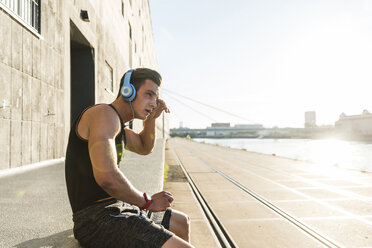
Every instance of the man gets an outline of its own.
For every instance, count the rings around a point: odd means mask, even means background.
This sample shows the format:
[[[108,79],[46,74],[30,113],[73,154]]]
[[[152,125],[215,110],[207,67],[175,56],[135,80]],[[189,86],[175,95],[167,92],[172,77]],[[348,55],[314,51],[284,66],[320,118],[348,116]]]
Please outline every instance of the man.
[[[187,242],[189,238],[189,218],[183,213],[168,209],[173,200],[172,193],[162,191],[150,196],[137,190],[127,179],[118,167],[124,145],[128,149],[133,152],[144,155],[151,153],[155,140],[155,121],[163,111],[169,112],[165,102],[158,97],[161,80],[160,74],[153,70],[144,68],[139,68],[135,70],[130,70],[122,77],[120,91],[116,100],[110,104],[101,104],[90,107],[83,111],[71,128],[66,155],[66,181],[70,203],[73,211],[74,231],[75,238],[85,247],[164,247],[193,247]],[[125,128],[123,124],[135,118],[144,120],[144,126],[140,134]],[[146,210],[153,212],[165,211],[160,225],[155,223],[149,218]]]

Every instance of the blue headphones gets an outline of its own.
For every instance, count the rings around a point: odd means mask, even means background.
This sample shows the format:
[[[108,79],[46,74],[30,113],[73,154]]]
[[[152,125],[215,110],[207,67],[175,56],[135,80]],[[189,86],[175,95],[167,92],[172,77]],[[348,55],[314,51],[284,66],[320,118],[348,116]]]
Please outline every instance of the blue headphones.
[[[122,96],[126,101],[130,102],[134,99],[136,95],[136,91],[134,86],[130,83],[131,76],[134,71],[132,68],[125,73],[124,80],[123,84],[120,91]]]

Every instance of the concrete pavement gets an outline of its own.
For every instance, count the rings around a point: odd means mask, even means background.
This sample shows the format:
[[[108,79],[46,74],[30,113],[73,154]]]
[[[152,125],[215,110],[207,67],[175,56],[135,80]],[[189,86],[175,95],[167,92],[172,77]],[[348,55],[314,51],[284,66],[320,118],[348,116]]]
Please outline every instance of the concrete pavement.
[[[191,221],[191,228],[190,241],[193,246],[197,248],[214,247],[221,247],[210,226],[207,219],[204,214],[197,201],[181,168],[176,161],[172,151],[167,142],[166,146],[165,159],[168,169],[167,177],[164,184],[164,189],[172,193],[174,197],[174,201],[172,203],[172,208],[176,210],[181,211],[187,214]]]
[[[177,138],[169,141],[171,148],[175,150],[186,169],[206,200],[239,247],[324,247],[323,243],[303,231],[283,216],[265,205],[256,198],[239,188],[220,174],[214,168],[232,178],[248,189],[303,223],[308,227],[334,242],[340,247],[372,247],[372,173],[366,173],[329,166],[303,162],[276,156],[272,156],[200,143]]]
[[[53,165],[43,167],[19,173],[0,177],[0,218],[1,222],[0,229],[0,247],[80,247],[78,243],[73,237],[72,229],[73,225],[72,220],[72,212],[69,204],[65,182],[64,169],[64,163],[60,162]],[[158,191],[162,188],[163,184],[164,152],[164,143],[163,139],[158,139],[152,155],[142,156],[126,151],[121,165],[121,169],[130,181],[139,189],[150,193],[151,194]]]

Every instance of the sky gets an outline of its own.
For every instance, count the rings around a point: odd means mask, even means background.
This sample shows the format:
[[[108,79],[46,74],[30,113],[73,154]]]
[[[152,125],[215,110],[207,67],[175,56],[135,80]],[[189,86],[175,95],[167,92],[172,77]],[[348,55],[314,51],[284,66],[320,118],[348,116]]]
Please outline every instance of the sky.
[[[309,1],[263,0],[197,0],[151,0],[150,5],[158,68],[163,78],[163,98],[172,112],[168,115],[171,128],[179,127],[181,122],[183,127],[196,128],[205,128],[213,122],[228,122],[232,125],[260,123],[265,127],[304,127],[304,111],[316,111],[317,125],[334,125],[342,112],[348,115],[361,114],[364,109],[372,111],[372,0],[313,0]],[[226,112],[218,111],[189,99],[210,105]]]

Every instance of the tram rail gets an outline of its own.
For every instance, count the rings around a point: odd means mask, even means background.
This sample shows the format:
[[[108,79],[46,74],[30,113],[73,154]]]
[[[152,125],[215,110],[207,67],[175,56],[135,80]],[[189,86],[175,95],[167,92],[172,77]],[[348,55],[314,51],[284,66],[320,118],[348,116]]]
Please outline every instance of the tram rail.
[[[238,247],[234,241],[231,236],[227,231],[209,205],[203,196],[189,174],[186,170],[181,161],[173,149],[172,152],[177,163],[181,168],[185,175],[194,195],[198,201],[213,230],[215,235],[219,242],[222,248],[233,248]]]
[[[198,156],[197,154],[193,153],[193,157],[194,156],[204,163],[204,164],[237,187],[254,198],[260,203],[267,207],[305,233],[326,247],[333,248],[337,248],[342,247],[341,245],[315,230],[310,226],[302,222],[287,212],[266,199],[257,193],[243,185],[239,182],[226,174]],[[238,247],[231,236],[221,222],[218,217],[214,212],[205,199],[190,175],[185,168],[185,167],[175,151],[172,148],[172,152],[176,161],[183,171],[192,189],[193,193],[199,202],[214,232],[222,247]]]

